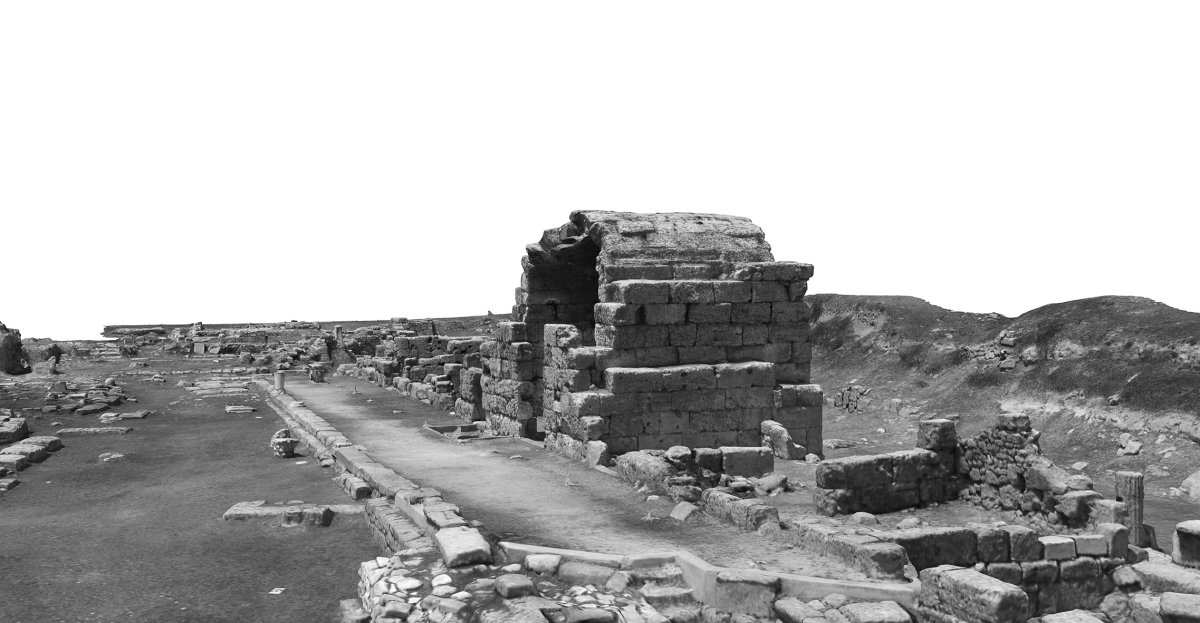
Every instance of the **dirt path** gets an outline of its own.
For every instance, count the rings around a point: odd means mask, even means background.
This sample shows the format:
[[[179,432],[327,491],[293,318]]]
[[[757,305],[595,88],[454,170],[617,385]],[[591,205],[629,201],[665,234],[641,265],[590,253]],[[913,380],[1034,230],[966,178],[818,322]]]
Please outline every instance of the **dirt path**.
[[[184,622],[329,621],[336,617],[338,600],[355,596],[357,564],[380,553],[369,541],[367,528],[360,518],[341,518],[328,528],[283,528],[252,523],[222,521],[221,514],[237,501],[260,499],[339,503],[350,502],[313,460],[301,465],[272,457],[266,441],[283,424],[271,409],[256,400],[257,413],[241,415],[224,414],[223,404],[248,400],[196,400],[182,390],[131,379],[126,388],[140,403],[119,406],[116,411],[151,409],[157,412],[145,420],[126,421],[135,431],[123,436],[64,437],[65,447],[46,460],[17,474],[23,483],[0,499],[0,620],[7,622],[162,621]],[[67,426],[96,426],[96,418],[57,413],[31,422],[36,434],[53,434],[52,420]],[[123,462],[102,463],[98,454],[117,451],[128,456]],[[10,400],[0,406],[21,408],[42,403]],[[267,593],[278,586],[286,589],[280,596]]]
[[[668,499],[648,501],[627,483],[526,443],[510,439],[455,444],[424,429],[423,424],[462,424],[451,415],[390,391],[346,377],[336,377],[328,385],[299,381],[290,383],[287,390],[375,458],[416,483],[439,489],[471,519],[478,519],[503,538],[534,544],[621,554],[685,549],[715,564],[736,567],[761,566],[772,570],[850,579],[866,579],[834,560],[784,546],[756,533],[745,532],[706,517],[685,526],[667,517],[674,504]]]

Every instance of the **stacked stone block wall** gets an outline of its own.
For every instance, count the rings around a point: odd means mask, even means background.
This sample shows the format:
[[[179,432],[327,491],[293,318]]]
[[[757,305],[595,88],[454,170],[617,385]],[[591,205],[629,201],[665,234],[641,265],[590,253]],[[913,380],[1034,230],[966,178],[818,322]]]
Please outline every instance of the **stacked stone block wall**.
[[[1102,524],[1096,533],[1062,536],[1038,537],[1033,531],[1017,526],[976,525],[959,530],[957,535],[937,534],[897,536],[915,566],[921,570],[922,585],[921,609],[941,610],[960,620],[977,620],[942,608],[948,600],[970,603],[984,595],[1005,593],[1024,604],[1024,610],[1012,614],[1022,622],[1031,617],[1078,609],[1095,610],[1114,588],[1113,571],[1129,562],[1128,530],[1119,524]],[[972,581],[960,586],[939,584],[938,577],[967,570],[987,576],[987,582],[971,574]],[[954,546],[960,550],[944,558],[957,558],[956,562],[940,562],[928,554],[935,547],[949,553]],[[975,548],[965,546],[971,539],[965,538],[964,530],[974,533]],[[975,603],[976,612],[989,612],[986,603]],[[1018,598],[1010,587],[1016,588],[1023,594]],[[981,586],[992,586],[987,590],[981,590]]]
[[[499,339],[484,342],[481,347],[481,401],[483,414],[491,430],[496,434],[512,436],[527,436],[529,423],[540,411],[540,396],[536,394],[534,381],[537,374],[535,355],[537,348],[529,339],[528,324],[520,322],[499,323]]]
[[[862,511],[876,513],[893,512],[908,508],[943,502],[957,497],[959,488],[957,440],[952,422],[942,420],[921,422],[920,442],[921,448],[878,455],[856,456],[824,461],[817,467],[814,500],[819,511],[829,515],[846,514]]]
[[[480,386],[482,374],[482,348],[488,338],[478,336],[468,337],[453,337],[438,335],[402,335],[377,345],[377,356],[360,358],[351,372],[359,377],[382,386],[394,387],[403,395],[446,410],[453,410],[457,416],[469,421],[484,420],[483,396]]]

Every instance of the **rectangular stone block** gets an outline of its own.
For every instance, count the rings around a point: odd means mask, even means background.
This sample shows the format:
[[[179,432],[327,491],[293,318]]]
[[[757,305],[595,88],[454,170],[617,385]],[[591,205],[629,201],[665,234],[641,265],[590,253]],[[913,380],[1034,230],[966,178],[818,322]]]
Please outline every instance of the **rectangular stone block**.
[[[1039,538],[1043,552],[1043,558],[1047,560],[1064,560],[1076,557],[1075,542],[1070,538],[1059,536],[1047,536]]]
[[[928,604],[943,612],[963,621],[986,623],[1024,623],[1029,618],[1030,610],[1029,598],[1021,588],[975,571],[947,565],[925,569],[920,572],[921,588],[919,603]]]
[[[687,320],[688,322],[700,324],[727,324],[731,322],[731,303],[698,303],[688,305]]]
[[[611,325],[632,325],[639,324],[642,306],[636,304],[614,303],[595,303],[594,308],[594,317],[596,323]]]
[[[671,282],[648,280],[626,280],[612,282],[609,287],[614,302],[645,304],[661,304],[670,302]]]
[[[715,303],[715,294],[712,281],[688,281],[670,281],[670,302],[691,304],[696,303]]]
[[[1082,534],[1070,536],[1075,542],[1075,549],[1078,556],[1106,556],[1109,554],[1108,545],[1108,539],[1102,534]]]
[[[660,368],[663,378],[664,390],[669,392],[711,389],[718,387],[717,377],[713,366],[700,364],[673,366]]]
[[[684,323],[687,317],[688,307],[686,304],[650,304],[642,306],[646,324],[655,325],[675,325]]]
[[[978,523],[969,523],[965,526],[975,532],[977,540],[978,561],[987,563],[1006,562],[1010,561],[1009,546],[1009,534],[1000,528]]]
[[[731,308],[731,322],[739,324],[761,324],[765,325],[771,321],[771,303],[734,303]]]
[[[778,282],[764,281],[759,282],[752,282],[752,302],[768,302],[768,303],[789,301],[789,297],[786,286]]]
[[[1042,559],[1042,544],[1036,532],[1029,528],[1017,525],[1006,525],[1001,527],[1008,535],[1011,561],[1016,562],[1035,561]]]
[[[770,448],[758,446],[754,447],[719,447],[722,457],[722,471],[731,476],[739,476],[758,477],[774,471],[774,457]]]
[[[1097,531],[1106,539],[1106,544],[1107,556],[1123,558],[1126,554],[1128,549],[1128,528],[1122,524],[1118,523],[1101,523],[1097,525]]]
[[[527,325],[523,322],[501,322],[497,324],[500,341],[509,343],[514,342],[528,342]]]
[[[741,281],[713,281],[714,301],[720,303],[747,303],[751,300],[752,294],[752,288],[749,283]]]
[[[930,419],[918,421],[918,434],[917,445],[922,448],[933,450],[952,450],[957,448],[958,439],[955,425],[953,421],[944,419]]]

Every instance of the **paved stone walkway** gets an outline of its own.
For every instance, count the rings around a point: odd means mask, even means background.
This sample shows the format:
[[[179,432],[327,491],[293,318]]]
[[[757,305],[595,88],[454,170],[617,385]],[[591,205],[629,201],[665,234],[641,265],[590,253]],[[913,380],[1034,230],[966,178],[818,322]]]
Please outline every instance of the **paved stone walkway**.
[[[321,385],[291,378],[286,390],[379,461],[415,483],[438,489],[470,519],[477,519],[504,539],[539,545],[620,554],[688,550],[714,564],[733,567],[759,566],[776,571],[858,580],[867,579],[837,561],[806,551],[787,547],[763,535],[744,531],[707,517],[684,525],[667,517],[674,503],[666,498],[649,501],[623,481],[513,438],[457,444],[425,429],[424,425],[463,424],[447,413],[357,379],[336,376]]]

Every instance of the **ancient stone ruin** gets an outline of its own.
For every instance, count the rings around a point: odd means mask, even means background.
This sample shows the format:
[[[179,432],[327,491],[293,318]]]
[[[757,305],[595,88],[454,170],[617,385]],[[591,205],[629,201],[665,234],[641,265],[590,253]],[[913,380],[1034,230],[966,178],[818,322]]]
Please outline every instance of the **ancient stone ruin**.
[[[803,300],[812,265],[775,261],[761,229],[745,218],[694,214],[639,214],[579,210],[563,226],[545,231],[538,242],[527,246],[513,315],[523,326],[513,327],[501,340],[486,346],[482,380],[484,412],[493,429],[510,434],[544,431],[548,445],[585,459],[647,449],[760,445],[762,421],[780,421],[795,442],[819,454],[821,445],[821,391],[809,382],[808,308]]]

